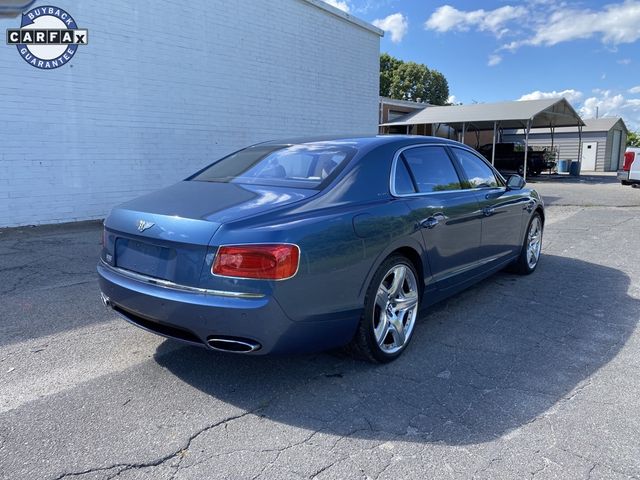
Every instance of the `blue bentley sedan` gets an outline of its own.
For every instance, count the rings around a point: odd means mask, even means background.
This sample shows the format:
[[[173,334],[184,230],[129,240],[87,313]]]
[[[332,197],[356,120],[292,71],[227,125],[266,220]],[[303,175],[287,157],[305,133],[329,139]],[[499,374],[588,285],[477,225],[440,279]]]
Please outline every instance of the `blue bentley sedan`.
[[[463,144],[439,138],[419,136],[380,136],[376,137],[267,142],[243,149],[211,164],[182,182],[115,207],[105,221],[102,252],[98,267],[103,302],[133,324],[154,333],[218,351],[259,354],[319,351],[347,345],[358,355],[372,361],[387,362],[396,358],[409,346],[419,311],[506,267],[523,275],[533,272],[539,262],[545,210],[540,196],[515,174],[505,180],[482,156]]]

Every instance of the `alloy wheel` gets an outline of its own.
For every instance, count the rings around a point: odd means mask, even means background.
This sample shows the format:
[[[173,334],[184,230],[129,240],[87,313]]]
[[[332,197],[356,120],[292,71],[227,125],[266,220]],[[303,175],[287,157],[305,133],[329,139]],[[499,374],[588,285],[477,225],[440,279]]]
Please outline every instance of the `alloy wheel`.
[[[375,339],[380,349],[387,354],[394,354],[403,348],[408,342],[413,331],[418,309],[418,286],[416,276],[410,268],[403,264],[399,264],[392,267],[385,275],[377,291],[374,312],[374,333]]]
[[[527,240],[527,263],[530,269],[532,269],[537,265],[540,256],[542,235],[542,225],[539,217],[535,216],[532,221],[529,230]]]

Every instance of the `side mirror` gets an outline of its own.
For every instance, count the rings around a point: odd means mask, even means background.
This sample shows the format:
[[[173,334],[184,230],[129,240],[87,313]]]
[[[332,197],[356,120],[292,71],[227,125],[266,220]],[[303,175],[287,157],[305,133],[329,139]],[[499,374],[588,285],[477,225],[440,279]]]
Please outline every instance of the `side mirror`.
[[[526,184],[526,182],[520,175],[514,174],[515,175],[510,175],[507,179],[507,189],[510,190],[519,190],[523,188]]]

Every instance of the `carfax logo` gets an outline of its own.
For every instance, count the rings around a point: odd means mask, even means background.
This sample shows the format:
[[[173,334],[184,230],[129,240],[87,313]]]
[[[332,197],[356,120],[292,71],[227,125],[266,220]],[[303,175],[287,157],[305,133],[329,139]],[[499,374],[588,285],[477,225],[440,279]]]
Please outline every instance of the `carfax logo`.
[[[62,9],[52,6],[42,6],[31,9],[23,14],[20,29],[7,29],[7,44],[16,45],[19,53],[25,61],[36,68],[45,69],[53,69],[64,65],[69,62],[76,53],[79,45],[88,45],[88,29],[79,29],[72,16]]]

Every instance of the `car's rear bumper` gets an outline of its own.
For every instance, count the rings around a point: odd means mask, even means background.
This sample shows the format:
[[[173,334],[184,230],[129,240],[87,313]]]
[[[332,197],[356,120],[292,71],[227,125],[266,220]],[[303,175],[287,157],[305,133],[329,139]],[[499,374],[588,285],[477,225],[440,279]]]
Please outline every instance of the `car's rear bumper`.
[[[617,173],[617,179],[622,182],[629,182],[629,172],[624,170],[618,170]]]
[[[130,275],[100,261],[97,267],[101,292],[105,303],[132,324],[157,334],[212,349],[209,341],[213,338],[243,339],[258,345],[250,354],[291,353],[326,350],[348,343],[356,327],[343,320],[334,320],[307,322],[295,322],[289,319],[276,300],[270,296],[243,295],[237,292],[220,292],[179,286],[165,282],[148,282],[142,276]]]

